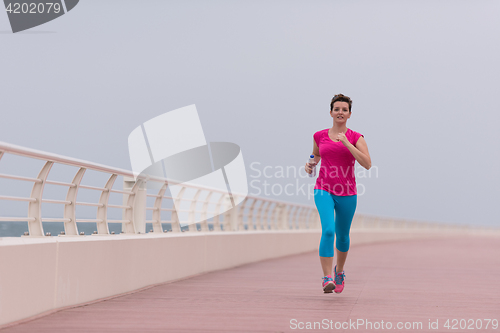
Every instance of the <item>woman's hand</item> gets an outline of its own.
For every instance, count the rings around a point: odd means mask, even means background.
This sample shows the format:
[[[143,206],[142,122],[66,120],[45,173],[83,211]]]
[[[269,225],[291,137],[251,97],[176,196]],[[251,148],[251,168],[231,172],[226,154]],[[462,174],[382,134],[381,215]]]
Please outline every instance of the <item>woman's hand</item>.
[[[320,161],[321,157],[320,156],[319,149],[315,141],[313,139],[313,151],[311,155],[314,155],[314,163],[309,163],[308,161],[305,165],[305,169],[306,173],[311,174],[312,172],[312,168],[317,165]]]
[[[344,144],[345,145],[347,145],[348,141],[347,138],[344,133],[343,134],[342,132],[337,135],[337,140],[338,140]]]
[[[318,163],[311,163],[307,162],[305,165],[305,169],[306,173],[311,174],[312,172],[312,168]]]

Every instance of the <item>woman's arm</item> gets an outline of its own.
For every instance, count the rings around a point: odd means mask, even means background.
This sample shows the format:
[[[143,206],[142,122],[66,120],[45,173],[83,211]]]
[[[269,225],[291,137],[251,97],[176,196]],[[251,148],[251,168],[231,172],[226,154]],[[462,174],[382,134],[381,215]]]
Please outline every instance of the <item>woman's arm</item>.
[[[317,145],[315,140],[313,138],[313,150],[312,155],[314,155],[314,161],[315,161],[317,165],[321,159],[319,149]]]
[[[366,142],[363,136],[360,136],[355,146],[351,144],[343,133],[338,134],[338,138],[349,150],[358,163],[366,169],[369,170],[371,167],[371,159],[368,150]]]
[[[313,140],[313,150],[312,155],[314,155],[314,161],[318,164],[321,158],[320,156],[319,149],[314,139]],[[310,174],[312,171],[312,166],[308,163],[306,163],[305,168],[306,173]]]

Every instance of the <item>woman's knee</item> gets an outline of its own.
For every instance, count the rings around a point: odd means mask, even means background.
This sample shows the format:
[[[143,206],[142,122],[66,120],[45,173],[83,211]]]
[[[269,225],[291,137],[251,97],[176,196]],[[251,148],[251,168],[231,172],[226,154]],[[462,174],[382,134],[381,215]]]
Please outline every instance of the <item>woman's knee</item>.
[[[349,250],[350,240],[349,236],[348,235],[346,236],[337,236],[336,246],[338,250],[342,252],[346,252]]]
[[[329,238],[333,238],[335,234],[334,229],[332,228],[326,228],[322,229],[322,237]]]

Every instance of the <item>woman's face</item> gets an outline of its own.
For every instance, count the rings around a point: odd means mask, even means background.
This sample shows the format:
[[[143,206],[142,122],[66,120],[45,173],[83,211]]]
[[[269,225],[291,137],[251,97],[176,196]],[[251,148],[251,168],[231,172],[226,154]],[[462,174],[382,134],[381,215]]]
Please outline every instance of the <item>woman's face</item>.
[[[350,118],[351,112],[349,112],[349,106],[347,102],[343,102],[339,101],[334,103],[332,111],[330,113],[334,121],[335,122],[339,124],[343,124]]]

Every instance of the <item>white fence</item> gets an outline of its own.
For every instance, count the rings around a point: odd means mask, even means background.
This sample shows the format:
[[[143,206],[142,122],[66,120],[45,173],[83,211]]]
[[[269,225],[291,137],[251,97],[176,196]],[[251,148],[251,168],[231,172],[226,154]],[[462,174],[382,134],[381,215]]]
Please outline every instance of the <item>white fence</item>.
[[[25,235],[33,237],[49,236],[44,230],[42,222],[64,222],[64,230],[60,235],[75,236],[83,234],[78,231],[77,222],[96,222],[96,234],[105,235],[110,234],[108,223],[122,223],[122,233],[130,234],[145,233],[145,223],[153,224],[150,232],[159,233],[168,231],[161,224],[169,223],[173,232],[189,230],[181,227],[178,214],[187,213],[190,221],[203,221],[197,224],[191,224],[189,228],[203,230],[242,230],[293,229],[320,228],[319,217],[314,206],[297,204],[251,196],[247,196],[244,201],[231,210],[226,209],[231,203],[228,194],[215,189],[183,185],[180,195],[176,197],[176,207],[186,206],[186,209],[165,208],[165,201],[172,202],[173,198],[166,194],[169,185],[167,180],[138,177],[136,183],[131,171],[121,169],[0,142],[0,164],[7,153],[41,160],[45,162],[37,177],[33,178],[10,174],[0,174],[0,178],[29,182],[33,183],[30,196],[20,197],[6,195],[0,190],[0,200],[30,202],[25,217],[0,215],[0,221],[27,221],[29,230]],[[58,163],[79,168],[71,182],[61,182],[48,179],[52,166]],[[87,169],[104,173],[108,175],[107,181],[99,187],[86,185],[81,183]],[[66,200],[47,199],[43,197],[45,184],[50,184],[67,187]],[[59,218],[42,217],[42,203],[50,203],[64,205],[64,215]],[[77,200],[79,188],[97,191],[101,194],[98,202],[85,202]],[[77,218],[76,209],[78,205],[97,207],[97,213],[94,219]],[[123,205],[118,205],[109,203],[110,193],[123,193]],[[123,219],[108,219],[108,208],[121,208]],[[147,182],[156,182],[159,189],[157,193],[147,193],[145,186]],[[124,180],[123,189],[113,189],[117,176],[122,176]],[[155,198],[153,206],[147,207],[147,197]],[[163,210],[170,213],[170,218],[161,220]],[[145,220],[147,210],[152,210],[152,219]],[[209,220],[204,219],[209,211],[215,216]],[[192,195],[186,195],[190,190]]]

